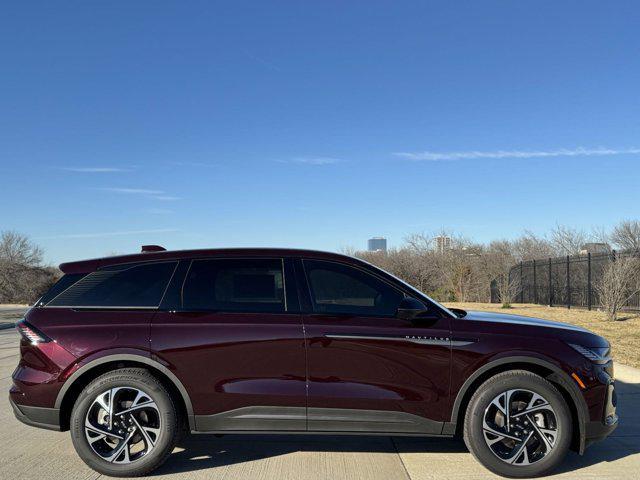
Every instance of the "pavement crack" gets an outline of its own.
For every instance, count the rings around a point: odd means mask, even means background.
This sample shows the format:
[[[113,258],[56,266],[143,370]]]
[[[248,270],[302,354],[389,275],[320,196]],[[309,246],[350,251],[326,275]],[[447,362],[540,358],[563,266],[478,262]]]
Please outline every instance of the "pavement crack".
[[[389,437],[391,442],[392,443],[404,470],[405,474],[407,480],[411,480],[411,477],[405,464],[401,454],[400,453],[395,440],[394,437]]]

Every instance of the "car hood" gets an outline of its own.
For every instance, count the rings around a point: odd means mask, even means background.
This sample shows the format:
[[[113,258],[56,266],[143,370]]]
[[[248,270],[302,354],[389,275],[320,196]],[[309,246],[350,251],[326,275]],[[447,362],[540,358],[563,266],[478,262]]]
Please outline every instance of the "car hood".
[[[466,320],[476,320],[501,323],[539,327],[555,328],[586,333],[593,334],[593,332],[581,327],[570,324],[531,317],[509,314],[504,314],[492,312],[468,311],[466,316],[463,318]]]

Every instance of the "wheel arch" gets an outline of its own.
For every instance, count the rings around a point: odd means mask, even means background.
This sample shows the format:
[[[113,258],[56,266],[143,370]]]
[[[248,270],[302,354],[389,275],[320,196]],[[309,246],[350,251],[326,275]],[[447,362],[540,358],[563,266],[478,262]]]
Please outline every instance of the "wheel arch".
[[[586,435],[585,428],[588,417],[588,411],[586,403],[576,384],[571,379],[568,374],[552,362],[535,357],[523,356],[512,356],[494,360],[477,369],[464,383],[457,394],[453,405],[450,423],[444,427],[452,434],[461,432],[468,404],[473,394],[480,385],[497,374],[512,370],[526,370],[541,376],[555,385],[563,396],[571,411],[573,427],[573,436],[571,448],[582,454],[586,446]]]
[[[130,367],[140,367],[151,371],[164,385],[178,402],[177,406],[186,417],[190,429],[195,429],[195,423],[192,403],[187,391],[181,382],[167,367],[152,359],[140,355],[126,354],[113,354],[90,361],[74,372],[66,381],[56,397],[55,408],[59,410],[60,431],[68,430],[70,423],[71,412],[78,396],[91,381],[104,373],[117,368]]]

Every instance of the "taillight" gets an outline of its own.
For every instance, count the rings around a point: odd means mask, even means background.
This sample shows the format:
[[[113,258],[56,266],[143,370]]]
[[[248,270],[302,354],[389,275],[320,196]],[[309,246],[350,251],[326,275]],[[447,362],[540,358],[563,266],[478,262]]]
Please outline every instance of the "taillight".
[[[36,345],[40,343],[46,343],[52,341],[50,338],[33,326],[28,323],[23,319],[16,323],[16,327],[21,336],[28,341],[33,345]]]

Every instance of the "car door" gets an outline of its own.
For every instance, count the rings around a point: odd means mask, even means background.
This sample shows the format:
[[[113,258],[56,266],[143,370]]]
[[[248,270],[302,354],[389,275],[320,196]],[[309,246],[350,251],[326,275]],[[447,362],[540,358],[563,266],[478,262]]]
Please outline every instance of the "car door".
[[[306,429],[306,381],[304,336],[295,289],[287,288],[285,261],[281,258],[214,258],[183,261],[169,288],[162,309],[152,320],[151,346],[155,356],[172,370],[185,387],[193,405],[195,427],[198,431],[301,430]]]
[[[307,295],[310,311],[304,317],[307,347],[308,393],[308,430],[315,431],[387,432],[440,434],[449,413],[448,408],[450,360],[450,320],[443,315],[427,321],[413,323],[396,317],[397,306],[407,294],[400,283],[396,285],[365,268],[333,261],[303,259],[297,266],[299,277],[303,277],[301,292]]]

